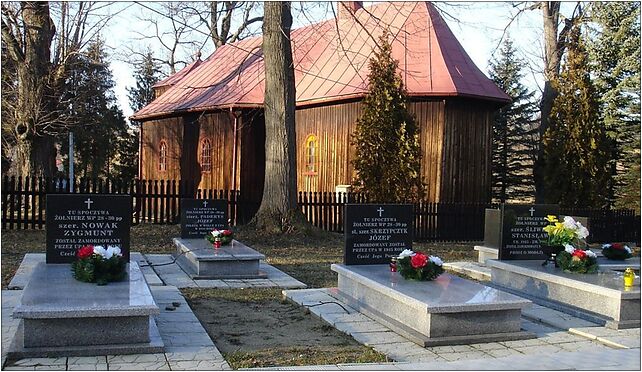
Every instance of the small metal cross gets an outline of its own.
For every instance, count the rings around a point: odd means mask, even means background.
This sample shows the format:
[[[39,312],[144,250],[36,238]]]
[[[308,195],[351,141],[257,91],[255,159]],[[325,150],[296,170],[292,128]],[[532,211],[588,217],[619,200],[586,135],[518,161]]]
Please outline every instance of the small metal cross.
[[[534,207],[532,207],[528,210],[530,211],[530,216],[533,217],[533,214],[535,211]]]
[[[92,203],[95,203],[89,198],[83,203],[87,204],[87,209],[89,210],[91,206]]]
[[[381,217],[382,213],[384,210],[381,206],[377,211],[378,213],[379,211],[379,217]]]

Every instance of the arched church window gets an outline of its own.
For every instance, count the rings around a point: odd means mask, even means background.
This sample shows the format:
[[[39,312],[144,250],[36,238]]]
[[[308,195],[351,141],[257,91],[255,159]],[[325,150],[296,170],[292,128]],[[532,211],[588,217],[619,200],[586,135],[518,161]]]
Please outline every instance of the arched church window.
[[[210,140],[206,138],[202,140],[201,145],[200,157],[201,171],[204,172],[211,172],[212,168],[212,151],[211,144]]]
[[[305,169],[306,173],[311,174],[316,174],[318,165],[318,141],[316,135],[309,135],[306,140],[305,145]]]
[[[162,140],[161,139],[159,146],[159,171],[167,171],[167,145],[166,141]]]

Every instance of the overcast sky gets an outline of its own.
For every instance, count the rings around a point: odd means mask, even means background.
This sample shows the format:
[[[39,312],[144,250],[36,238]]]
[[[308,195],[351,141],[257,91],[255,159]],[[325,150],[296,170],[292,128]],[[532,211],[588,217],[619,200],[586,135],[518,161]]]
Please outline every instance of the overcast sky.
[[[497,50],[497,46],[505,28],[523,58],[527,59],[534,68],[532,72],[530,68],[526,69],[526,84],[536,91],[541,77],[539,72],[541,49],[541,12],[536,10],[525,12],[507,27],[512,16],[516,11],[508,2],[452,2],[447,4],[435,3],[448,14],[442,14],[454,34],[472,59],[482,71],[488,75],[488,62]],[[142,4],[123,2],[114,4],[112,12],[117,14],[103,34],[111,53],[114,58],[110,64],[116,83],[115,92],[122,110],[128,116],[132,114],[127,97],[126,87],[132,87],[135,83],[132,66],[124,61],[128,55],[128,48],[143,50],[145,44],[150,44],[152,48],[160,51],[159,45],[148,40],[140,40],[139,33],[152,33],[151,26],[137,19],[151,14],[159,16],[146,8],[154,8],[157,4],[153,2],[147,2]],[[319,21],[332,16],[332,10],[328,11],[328,3],[319,3],[306,13],[305,17],[295,14],[294,27],[300,27],[310,24],[310,20]],[[206,58],[212,50],[210,46],[203,55],[202,59]],[[311,4],[307,4],[309,9]]]

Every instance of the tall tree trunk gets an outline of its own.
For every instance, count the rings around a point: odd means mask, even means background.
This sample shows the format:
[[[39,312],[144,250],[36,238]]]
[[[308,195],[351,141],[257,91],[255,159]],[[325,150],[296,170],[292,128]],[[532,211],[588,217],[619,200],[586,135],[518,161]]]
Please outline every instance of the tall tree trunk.
[[[544,45],[544,87],[540,104],[540,110],[541,114],[539,130],[539,145],[537,153],[537,160],[534,165],[535,199],[535,203],[543,203],[545,198],[546,193],[544,179],[545,160],[542,142],[545,133],[549,126],[549,119],[557,92],[553,83],[559,76],[561,60],[563,48],[560,44],[558,37],[558,27],[559,21],[560,1],[554,2],[541,2],[540,5],[543,17]]]
[[[52,109],[51,83],[49,79],[51,69],[50,60],[50,49],[55,30],[49,14],[49,7],[47,2],[23,2],[21,6],[26,31],[25,44],[23,51],[16,47],[10,47],[9,53],[18,62],[16,66],[18,79],[17,107],[14,113],[15,117],[15,133],[17,141],[16,151],[17,158],[16,171],[20,176],[35,175],[52,176],[55,168],[55,155],[54,140],[50,135],[38,129],[45,124]]]
[[[302,213],[297,208],[295,119],[295,86],[290,37],[290,30],[292,22],[290,2],[265,2],[264,7],[263,40],[263,48],[265,68],[265,96],[264,101],[266,136],[265,146],[266,150],[266,159],[264,189],[261,205],[254,220],[258,228],[273,231],[285,232],[294,224],[298,223]]]

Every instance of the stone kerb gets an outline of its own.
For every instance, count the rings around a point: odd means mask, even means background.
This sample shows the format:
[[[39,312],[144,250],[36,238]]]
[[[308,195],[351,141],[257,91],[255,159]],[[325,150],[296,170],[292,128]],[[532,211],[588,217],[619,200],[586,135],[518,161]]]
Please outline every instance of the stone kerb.
[[[260,270],[260,261],[265,259],[264,255],[234,239],[229,245],[222,246],[218,249],[214,249],[211,244],[204,239],[190,239],[174,238],[173,240],[176,247],[175,255],[177,259],[176,261],[183,270],[190,275],[191,279],[253,279],[266,278],[268,275]]]
[[[406,281],[397,273],[390,273],[385,265],[349,266],[333,264],[331,269],[339,274],[338,290],[333,294],[350,306],[376,319],[382,324],[395,330],[422,346],[456,344],[531,338],[532,334],[521,331],[520,324],[521,309],[530,305],[530,301],[448,274],[442,274],[437,280],[429,282]]]
[[[490,260],[486,264],[492,268],[491,274],[492,282],[498,286],[522,293],[533,298],[556,302],[587,311],[594,314],[598,314],[607,319],[607,326],[614,328],[640,327],[640,286],[638,281],[633,288],[624,288],[622,274],[611,270],[602,271],[596,274],[579,274],[565,273],[560,269],[552,267],[542,267],[540,262],[534,261],[518,261],[506,262]]]
[[[21,320],[20,329],[11,347],[11,352],[15,357],[54,355],[76,356],[87,355],[126,354],[145,352],[163,352],[163,345],[152,316],[160,314],[139,267],[134,261],[128,265],[128,280],[110,283],[104,286],[76,281],[72,276],[69,265],[40,263],[35,268],[22,296],[21,302],[14,310],[13,317]]]

